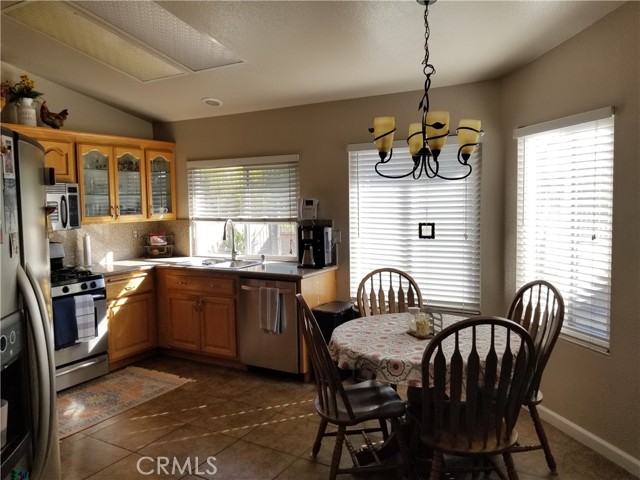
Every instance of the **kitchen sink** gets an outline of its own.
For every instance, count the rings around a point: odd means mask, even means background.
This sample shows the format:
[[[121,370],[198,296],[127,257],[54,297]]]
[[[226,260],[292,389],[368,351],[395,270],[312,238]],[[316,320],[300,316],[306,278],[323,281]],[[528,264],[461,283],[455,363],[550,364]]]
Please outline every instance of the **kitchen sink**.
[[[232,269],[240,269],[255,266],[261,265],[262,262],[258,260],[231,260],[221,259],[210,258],[202,260],[202,266],[207,266],[211,268]]]

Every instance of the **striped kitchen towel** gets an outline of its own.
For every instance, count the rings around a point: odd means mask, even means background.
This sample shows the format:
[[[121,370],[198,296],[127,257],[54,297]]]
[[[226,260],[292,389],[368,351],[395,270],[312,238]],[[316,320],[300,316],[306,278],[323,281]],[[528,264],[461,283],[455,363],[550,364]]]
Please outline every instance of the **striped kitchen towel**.
[[[96,327],[95,310],[93,297],[90,293],[86,295],[78,295],[74,297],[77,328],[78,332],[78,342],[87,342],[95,338],[97,334]]]

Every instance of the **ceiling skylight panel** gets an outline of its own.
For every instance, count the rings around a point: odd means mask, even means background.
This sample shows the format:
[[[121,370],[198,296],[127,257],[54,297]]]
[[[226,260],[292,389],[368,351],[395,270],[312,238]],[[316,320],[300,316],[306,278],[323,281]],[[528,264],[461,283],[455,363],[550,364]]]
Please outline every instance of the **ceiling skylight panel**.
[[[210,36],[197,30],[153,1],[130,1],[126,2],[80,1],[75,4],[161,53],[194,71],[199,71],[242,62],[235,54]]]

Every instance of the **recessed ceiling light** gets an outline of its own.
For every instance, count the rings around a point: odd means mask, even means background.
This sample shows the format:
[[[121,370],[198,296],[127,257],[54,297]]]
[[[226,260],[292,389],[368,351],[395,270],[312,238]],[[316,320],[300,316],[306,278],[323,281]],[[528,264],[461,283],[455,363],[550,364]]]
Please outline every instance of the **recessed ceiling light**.
[[[220,106],[224,103],[220,100],[210,97],[205,97],[200,100],[207,105],[215,107]]]

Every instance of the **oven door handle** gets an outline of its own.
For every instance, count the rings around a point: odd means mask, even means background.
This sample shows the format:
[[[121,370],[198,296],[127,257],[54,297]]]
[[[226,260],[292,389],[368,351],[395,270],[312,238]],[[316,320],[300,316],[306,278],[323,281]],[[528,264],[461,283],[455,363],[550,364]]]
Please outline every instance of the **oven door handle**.
[[[99,357],[75,366],[64,370],[57,371],[55,376],[60,377],[64,375],[69,374],[75,371],[95,365],[100,363],[104,363],[107,359],[104,357]]]

